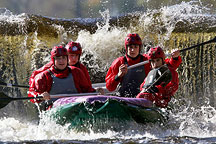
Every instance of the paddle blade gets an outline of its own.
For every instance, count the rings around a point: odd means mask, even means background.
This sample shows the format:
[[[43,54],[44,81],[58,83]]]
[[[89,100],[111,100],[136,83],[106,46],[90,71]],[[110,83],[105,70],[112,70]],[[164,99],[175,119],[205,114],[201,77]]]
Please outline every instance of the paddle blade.
[[[13,100],[12,98],[7,96],[7,95],[2,92],[0,92],[0,109],[4,107]]]

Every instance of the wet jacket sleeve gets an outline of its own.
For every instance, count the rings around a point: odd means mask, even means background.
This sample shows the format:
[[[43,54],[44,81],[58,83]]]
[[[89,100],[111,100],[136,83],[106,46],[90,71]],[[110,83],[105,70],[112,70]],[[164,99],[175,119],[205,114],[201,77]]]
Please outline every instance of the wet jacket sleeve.
[[[96,92],[96,91],[92,86],[92,84],[90,78],[89,73],[87,69],[84,65],[80,63],[80,68],[83,72],[87,80],[87,83],[90,85],[91,89],[92,92]]]
[[[36,75],[30,86],[28,96],[31,97],[36,97],[40,94],[44,92],[49,92],[51,88],[52,84],[52,79],[48,71],[46,71],[41,73],[37,75]],[[31,102],[35,103],[36,101],[37,103],[41,102],[41,100],[35,99],[31,99]]]
[[[171,98],[175,93],[178,89],[179,82],[178,75],[178,74],[174,69],[170,68],[170,70],[172,74],[172,78],[171,82],[170,82],[164,87],[163,87],[160,85],[155,86],[158,88],[159,92],[155,94],[159,97],[159,102],[158,102],[161,107],[165,107],[169,104],[168,103],[171,99]],[[165,101],[164,103],[166,104],[161,103],[160,100]]]
[[[182,61],[181,56],[177,57],[179,58],[175,58],[165,59],[165,63],[169,65],[167,66],[170,66],[175,70],[178,68]]]
[[[36,75],[50,68],[53,64],[53,62],[51,61],[39,69],[34,71],[33,72],[30,77],[29,82],[29,87],[31,85]]]
[[[116,90],[117,86],[121,81],[121,79],[119,78],[117,78],[117,76],[119,69],[120,65],[123,64],[123,60],[122,60],[119,58],[115,60],[110,67],[106,75],[105,79],[106,83],[106,87],[109,91],[113,91]]]
[[[79,68],[71,66],[70,68],[73,70],[71,70],[74,80],[74,82],[78,92],[80,93],[95,92],[93,88],[92,90],[92,86],[88,83],[86,78],[82,70]]]

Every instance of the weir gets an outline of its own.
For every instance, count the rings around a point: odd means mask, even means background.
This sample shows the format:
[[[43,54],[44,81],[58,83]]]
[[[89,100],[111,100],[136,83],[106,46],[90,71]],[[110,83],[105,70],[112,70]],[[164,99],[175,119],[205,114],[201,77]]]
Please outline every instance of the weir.
[[[42,66],[50,60],[50,50],[54,45],[63,44],[71,40],[80,42],[83,48],[83,53],[81,60],[88,68],[92,83],[104,83],[106,72],[114,59],[124,54],[124,39],[128,32],[139,33],[143,40],[143,53],[151,46],[155,46],[159,45],[169,52],[175,48],[181,49],[212,39],[216,36],[216,25],[215,16],[211,16],[204,15],[195,17],[185,18],[183,22],[182,19],[173,22],[162,20],[163,16],[159,13],[154,13],[154,15],[129,15],[116,18],[100,19],[74,19],[70,20],[60,19],[55,19],[41,16],[33,15],[12,16],[8,16],[8,19],[0,19],[0,75],[1,81],[14,84],[27,85],[31,73]],[[205,104],[209,104],[215,107],[216,85],[216,47],[215,42],[202,47],[198,47],[194,49],[181,54],[183,61],[178,70],[180,83],[178,91],[174,97],[182,101],[178,103],[183,105],[185,101],[191,101],[193,105],[198,106]],[[17,115],[27,115],[30,119],[34,119],[31,112],[35,112],[35,118],[37,114],[34,104],[26,101],[21,102],[14,102],[2,109],[0,116]],[[1,87],[1,90],[5,92],[10,96],[15,97],[20,97],[27,96],[27,90],[15,88],[9,88]],[[152,22],[149,24],[147,20],[150,16]],[[13,20],[9,21],[10,17]]]

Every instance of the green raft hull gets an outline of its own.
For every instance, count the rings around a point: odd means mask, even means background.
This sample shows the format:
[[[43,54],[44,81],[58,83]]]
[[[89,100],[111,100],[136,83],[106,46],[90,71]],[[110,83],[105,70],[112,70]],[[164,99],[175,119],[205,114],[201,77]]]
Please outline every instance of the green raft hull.
[[[142,107],[138,104],[134,103],[129,103],[121,100],[110,98],[108,98],[104,101],[96,100],[92,102],[83,101],[67,103],[56,107],[52,111],[51,117],[60,125],[68,125],[68,129],[73,129],[79,132],[82,131],[87,132],[92,129],[94,132],[100,132],[110,130],[118,131],[122,129],[129,123],[145,124],[148,123],[164,123],[166,120],[166,118],[158,108],[148,107]]]

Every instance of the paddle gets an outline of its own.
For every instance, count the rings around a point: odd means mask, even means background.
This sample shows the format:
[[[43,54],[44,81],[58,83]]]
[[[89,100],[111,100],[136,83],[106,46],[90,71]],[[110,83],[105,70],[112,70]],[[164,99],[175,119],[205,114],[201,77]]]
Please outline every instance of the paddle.
[[[201,46],[209,43],[216,42],[216,37],[208,41],[195,45],[181,50],[179,51],[182,52],[193,49],[193,48]],[[2,86],[11,87],[26,88],[30,88],[28,87],[30,86],[18,85],[7,83],[3,83],[5,82],[0,81],[0,85]],[[132,65],[127,68],[130,69],[146,64],[149,63],[148,59],[147,61],[145,61]],[[166,54],[166,57],[172,55],[170,54]]]
[[[10,97],[6,95],[2,92],[0,92],[0,108],[2,108],[6,106],[6,105],[12,101],[17,100],[26,100],[42,98],[41,96],[37,97],[38,98],[33,97],[29,97],[15,98]],[[99,93],[81,93],[79,94],[74,94],[66,95],[68,94],[55,95],[51,95],[51,98],[69,97],[73,96],[77,96],[92,95],[96,95]],[[181,52],[193,49],[193,48],[201,46],[209,43],[216,42],[216,37],[213,39],[199,44],[180,50],[180,52]],[[16,87],[29,88],[29,86],[18,85],[6,83],[0,81],[0,85],[10,87]],[[139,63],[128,67],[128,69],[134,68],[141,65],[147,64],[150,61],[146,61]],[[172,54],[167,54],[169,55],[165,55],[168,56]]]
[[[5,92],[0,92],[0,109],[4,107],[9,103],[12,101],[20,100],[24,100],[37,99],[43,98],[42,96],[34,97],[26,97],[16,98],[10,97],[5,94],[3,93]],[[93,95],[97,95],[100,93],[96,93],[96,92],[94,93],[85,93],[69,94],[62,94],[54,95],[50,95],[51,98],[61,98],[65,97],[80,96],[86,96]]]
[[[29,86],[21,85],[19,85],[7,83],[0,81],[0,86],[11,87],[24,88],[29,88]]]
[[[186,48],[185,48],[181,50],[180,51],[180,52],[184,52],[185,51],[190,50],[196,47],[202,46],[209,43],[216,42],[216,37],[210,40],[196,45]],[[147,61],[145,61],[132,65],[127,68],[129,69],[134,68],[145,64],[149,63],[148,59]],[[166,57],[172,55],[170,54],[166,54]]]

